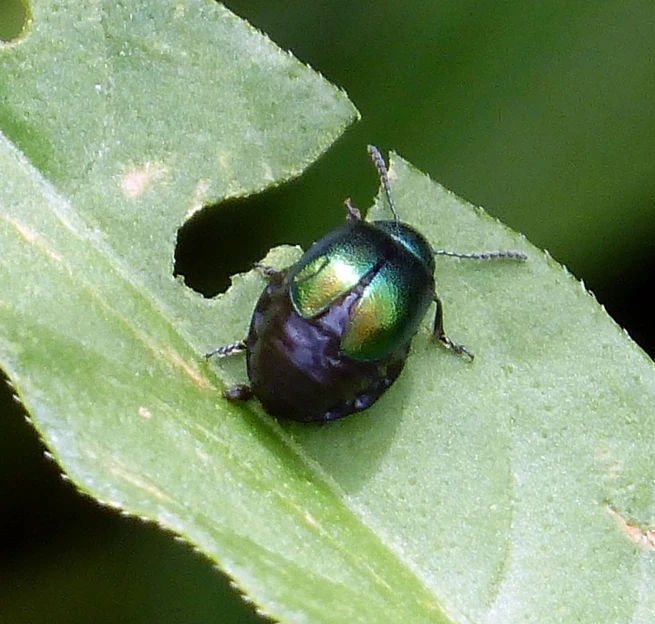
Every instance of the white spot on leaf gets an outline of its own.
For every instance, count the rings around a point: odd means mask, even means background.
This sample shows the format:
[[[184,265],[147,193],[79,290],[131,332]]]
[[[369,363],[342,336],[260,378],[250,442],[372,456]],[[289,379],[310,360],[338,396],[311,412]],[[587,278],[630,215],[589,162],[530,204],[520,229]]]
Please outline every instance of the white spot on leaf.
[[[121,179],[121,188],[125,196],[129,199],[135,199],[142,195],[151,185],[162,180],[168,173],[168,168],[161,163],[152,163],[148,162],[141,168],[133,168],[124,173]]]

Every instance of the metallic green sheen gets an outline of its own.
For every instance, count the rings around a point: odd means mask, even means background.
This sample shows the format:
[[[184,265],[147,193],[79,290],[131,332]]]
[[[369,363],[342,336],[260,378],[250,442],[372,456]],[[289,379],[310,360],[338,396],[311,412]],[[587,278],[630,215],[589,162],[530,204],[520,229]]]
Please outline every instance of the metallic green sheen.
[[[421,263],[400,247],[403,252],[389,259],[382,265],[364,291],[351,317],[351,324],[342,339],[342,350],[348,356],[361,361],[371,361],[381,359],[410,341],[420,324],[433,300],[434,283],[432,274],[426,273]]]
[[[313,318],[322,312],[362,281],[380,262],[380,245],[387,237],[367,223],[360,221],[349,221],[326,236],[308,250],[295,266],[290,276],[290,297],[297,314],[306,319]]]
[[[298,262],[289,277],[289,291],[292,304],[299,315],[307,319],[315,318],[356,288],[360,291],[357,301],[350,315],[351,323],[342,335],[341,350],[343,354],[357,361],[371,361],[380,360],[410,342],[434,297],[434,261],[431,248],[423,236],[407,225],[390,221],[368,223],[361,221],[350,221],[331,233],[312,247]]]
[[[415,256],[425,267],[426,271],[433,275],[435,268],[434,253],[433,249],[423,235],[411,227],[404,223],[399,223],[395,221],[375,221],[375,226],[384,231],[402,245]]]

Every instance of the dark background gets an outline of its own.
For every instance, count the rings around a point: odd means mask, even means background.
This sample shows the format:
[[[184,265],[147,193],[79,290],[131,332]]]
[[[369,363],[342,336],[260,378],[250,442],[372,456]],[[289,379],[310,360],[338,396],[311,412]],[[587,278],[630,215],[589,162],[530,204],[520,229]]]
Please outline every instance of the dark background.
[[[651,311],[647,306],[655,248],[655,5],[651,2],[502,2],[447,0],[436,2],[379,0],[375,2],[235,1],[226,4],[347,92],[364,118],[299,180],[252,199],[230,203],[205,212],[181,230],[176,267],[190,285],[210,296],[226,287],[229,274],[246,268],[276,243],[309,244],[342,221],[345,196],[364,208],[370,204],[379,184],[364,148],[368,142],[395,151],[467,200],[479,204],[552,254],[587,284],[612,315],[652,357],[655,350]],[[147,622],[174,623],[241,622],[258,620],[207,561],[156,528],[103,509],[62,480],[5,384],[0,383],[0,621],[4,623]],[[0,38],[9,38],[20,20],[19,0],[0,0]],[[228,247],[238,237],[238,249]]]

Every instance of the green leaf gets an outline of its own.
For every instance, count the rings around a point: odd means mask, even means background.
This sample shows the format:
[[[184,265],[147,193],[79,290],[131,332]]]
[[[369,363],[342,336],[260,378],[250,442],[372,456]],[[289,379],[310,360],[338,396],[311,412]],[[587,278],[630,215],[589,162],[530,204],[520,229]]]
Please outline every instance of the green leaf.
[[[2,309],[2,358],[22,399],[61,464],[80,487],[106,503],[156,521],[184,536],[221,565],[265,612],[288,621],[539,621],[624,621],[635,609],[650,613],[648,527],[652,509],[652,364],[620,331],[581,286],[544,254],[532,249],[528,263],[478,263],[442,259],[437,274],[450,334],[477,352],[474,364],[445,352],[430,340],[428,319],[416,338],[406,371],[394,387],[368,412],[325,427],[275,423],[252,403],[240,409],[222,400],[217,390],[246,377],[238,359],[208,366],[180,329],[193,310],[182,293],[177,308],[166,314],[153,292],[130,281],[131,270],[105,254],[105,249],[58,205],[52,189],[34,184],[29,199],[41,209],[29,220],[30,205],[4,208],[3,273],[11,258],[24,272]],[[399,211],[440,246],[466,251],[530,246],[399,160],[391,173]],[[236,278],[228,294],[206,304],[220,323],[220,341],[241,336],[263,279],[253,272]],[[1,164],[26,189],[34,171],[18,158]],[[266,261],[284,265],[294,253],[281,249]],[[199,328],[192,342],[213,345],[211,332]],[[16,273],[7,271],[5,285]]]
[[[0,129],[77,212],[83,212],[86,221],[143,280],[157,281],[156,291],[168,301],[179,297],[169,278],[178,225],[204,205],[252,193],[297,176],[326,150],[358,113],[344,94],[223,7],[209,0],[136,2],[91,4],[66,1],[54,7],[35,1],[32,21],[22,41],[0,47]]]
[[[237,407],[221,399],[220,390],[246,377],[243,359],[204,363],[202,352],[243,336],[264,279],[255,271],[236,277],[230,291],[210,302],[192,293],[169,275],[176,230],[184,216],[208,201],[253,190],[295,174],[333,139],[354,113],[341,95],[220,7],[204,3],[178,5],[159,3],[86,9],[74,5],[59,13],[43,13],[36,3],[32,31],[22,43],[0,49],[0,126],[11,141],[0,135],[0,280],[0,361],[53,455],[80,489],[101,501],[178,533],[217,563],[265,613],[287,622],[653,622],[653,450],[655,379],[652,363],[617,327],[579,283],[543,253],[396,158],[390,175],[400,214],[439,247],[462,252],[511,248],[528,252],[528,263],[479,263],[440,258],[436,275],[449,335],[476,353],[473,364],[444,350],[431,340],[429,318],[418,333],[402,377],[371,410],[325,427],[275,422],[253,403]],[[297,250],[276,249],[266,261],[281,266],[297,257]],[[252,71],[257,75],[241,106],[231,108],[235,90],[246,87]],[[94,72],[104,73],[97,105],[87,81]],[[67,40],[60,58],[50,48],[64,27]],[[220,78],[205,80],[212,71],[226,71]]]

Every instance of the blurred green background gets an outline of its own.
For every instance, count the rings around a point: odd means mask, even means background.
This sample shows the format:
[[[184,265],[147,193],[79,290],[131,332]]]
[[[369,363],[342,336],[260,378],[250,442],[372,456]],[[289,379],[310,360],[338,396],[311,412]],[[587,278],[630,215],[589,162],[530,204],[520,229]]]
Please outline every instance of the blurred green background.
[[[343,0],[309,3],[304,0],[234,1],[226,5],[347,91],[364,118],[299,180],[254,198],[230,202],[203,212],[181,230],[175,268],[191,286],[209,296],[227,287],[229,273],[245,269],[276,243],[297,243],[306,246],[342,221],[345,196],[363,208],[370,204],[379,184],[364,148],[369,143],[394,150],[464,198],[481,206],[550,252],[588,285],[615,318],[652,357],[655,341],[647,305],[655,250],[655,5],[651,2],[491,2],[476,0],[350,2]],[[211,564],[157,529],[98,507],[63,481],[4,384],[0,383],[0,560],[0,623],[150,622],[186,623],[259,621]],[[17,0],[0,0],[0,40],[15,36],[25,13]],[[228,245],[239,237],[238,250]]]

